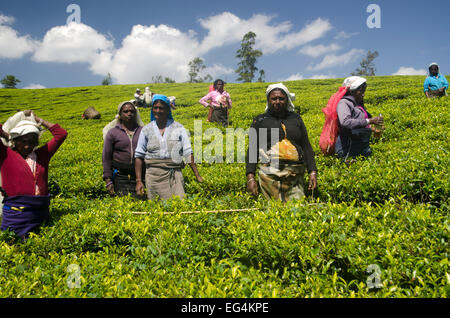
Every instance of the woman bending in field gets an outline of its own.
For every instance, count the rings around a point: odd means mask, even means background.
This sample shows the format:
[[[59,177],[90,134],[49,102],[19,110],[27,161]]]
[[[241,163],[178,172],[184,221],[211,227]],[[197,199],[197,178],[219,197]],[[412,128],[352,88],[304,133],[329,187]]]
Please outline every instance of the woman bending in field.
[[[232,106],[232,102],[229,93],[224,90],[225,82],[218,78],[213,84],[214,90],[210,92],[199,100],[199,103],[208,108],[209,106],[208,121],[211,122],[217,122],[221,124],[225,127],[229,125],[229,110]]]
[[[339,133],[336,140],[335,151],[336,155],[346,161],[349,158],[355,158],[358,156],[369,157],[372,153],[369,142],[372,131],[375,131],[375,127],[372,127],[371,124],[382,126],[384,122],[382,116],[373,117],[364,106],[364,97],[367,86],[366,79],[358,76],[352,76],[345,79],[343,85],[346,89],[345,94],[338,103],[336,108],[339,125]],[[377,134],[381,133],[381,130],[376,130]]]
[[[185,193],[183,176],[181,171],[184,167],[183,156],[187,160],[198,182],[203,182],[203,178],[201,177],[193,160],[192,151],[190,140],[184,127],[173,119],[169,99],[163,95],[155,94],[152,99],[151,118],[151,122],[142,129],[136,150],[135,155],[136,191],[138,195],[144,195],[144,188],[142,168],[145,164],[145,182],[147,189],[147,197],[151,200],[158,197],[165,200],[175,196],[184,197]]]
[[[256,171],[259,167],[258,179],[259,187],[266,198],[273,198],[284,201],[299,199],[304,196],[304,174],[306,169],[309,175],[309,183],[308,187],[311,191],[317,187],[317,170],[313,150],[309,141],[306,127],[300,115],[296,113],[292,101],[295,96],[281,83],[269,85],[266,91],[267,103],[265,113],[255,117],[251,126],[249,136],[249,147],[247,152],[246,161],[247,190],[254,195],[258,195],[258,184],[255,179]]]
[[[0,143],[0,161],[4,199],[3,214],[1,230],[10,229],[23,238],[27,237],[29,232],[36,230],[43,222],[49,220],[49,213],[50,197],[48,193],[48,169],[50,160],[67,136],[67,132],[57,124],[53,124],[38,117],[29,110],[25,112],[27,116],[34,116],[35,122],[27,120],[22,120],[8,133],[4,131],[0,124],[0,136],[12,142],[12,148]],[[37,149],[40,133],[40,124],[48,129],[53,135],[53,139],[41,147]]]
[[[122,196],[130,194],[136,197],[136,179],[134,163],[134,155],[142,128],[144,125],[140,117],[138,109],[130,101],[126,101],[119,104],[117,117],[103,129],[104,143],[102,158],[103,168],[103,178],[106,184],[106,188],[111,196],[116,194]]]

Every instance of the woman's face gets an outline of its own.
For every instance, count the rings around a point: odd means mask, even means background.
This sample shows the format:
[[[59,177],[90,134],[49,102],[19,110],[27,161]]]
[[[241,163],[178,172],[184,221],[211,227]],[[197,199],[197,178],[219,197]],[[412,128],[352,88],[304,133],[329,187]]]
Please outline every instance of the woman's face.
[[[352,94],[354,97],[357,104],[362,104],[364,99],[365,93],[367,86],[368,85],[364,84],[362,86],[352,93]]]
[[[134,106],[130,103],[128,103],[123,106],[122,107],[120,113],[120,121],[124,123],[129,123],[134,121],[136,117],[136,110]]]
[[[224,83],[220,81],[216,83],[216,90],[221,93],[224,91]]]
[[[286,111],[287,107],[288,99],[286,95],[283,91],[279,90],[274,90],[269,93],[268,104],[271,111],[279,113]]]
[[[34,148],[38,146],[39,139],[37,134],[33,133],[28,134],[14,139],[14,147],[17,152],[24,158],[26,158],[34,149]]]
[[[431,76],[437,76],[438,74],[438,66],[434,65],[432,65],[429,69]]]
[[[157,100],[153,105],[153,109],[152,107],[154,117],[157,121],[162,122],[166,121],[168,117],[168,111],[169,113],[168,107],[165,103],[160,100]]]

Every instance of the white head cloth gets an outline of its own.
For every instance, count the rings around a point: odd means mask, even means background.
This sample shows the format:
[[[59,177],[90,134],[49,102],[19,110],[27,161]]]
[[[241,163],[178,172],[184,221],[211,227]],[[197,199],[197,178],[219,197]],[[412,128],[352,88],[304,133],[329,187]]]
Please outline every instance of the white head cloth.
[[[429,74],[431,77],[431,73],[430,70],[429,70],[431,66],[437,66],[439,71],[439,65],[435,62],[434,62],[432,63],[428,66]]]
[[[439,69],[439,65],[435,62],[431,63],[428,67],[429,68],[432,66],[437,66]]]
[[[127,101],[121,102],[118,106],[118,110],[114,120],[107,124],[103,129],[103,139],[105,139],[108,132],[113,128],[119,124],[119,114],[123,106],[128,103],[131,103],[134,107],[136,111],[136,121],[137,125],[141,127],[145,125],[140,116],[140,114],[138,108],[134,106],[134,100],[129,100],[131,101]]]
[[[10,131],[18,125],[21,121],[26,120],[30,121],[36,124],[37,124],[34,118],[34,116],[26,116],[24,112],[20,111],[15,114],[7,119],[4,123],[2,128],[4,132],[10,133]],[[0,138],[3,144],[8,147],[12,147],[14,145],[13,144],[11,140],[7,140],[4,138]],[[41,129],[40,134],[44,133]]]
[[[269,85],[266,90],[266,95],[267,97],[270,93],[272,91],[275,89],[280,89],[284,91],[288,98],[288,102],[287,111],[292,112],[296,111],[295,110],[295,107],[293,103],[293,102],[295,99],[295,95],[294,93],[290,93],[288,89],[284,84],[280,83],[276,83],[276,84]],[[266,106],[266,110],[264,111],[268,111],[269,107],[267,102]]]
[[[355,90],[368,80],[365,80],[367,79],[357,76],[350,76],[352,77],[347,77],[344,81],[342,86],[346,87],[350,90],[352,91]]]
[[[39,137],[40,131],[38,127],[38,126],[35,122],[28,120],[22,120],[12,129],[11,129],[9,133],[12,140],[13,139],[32,133],[37,134]]]

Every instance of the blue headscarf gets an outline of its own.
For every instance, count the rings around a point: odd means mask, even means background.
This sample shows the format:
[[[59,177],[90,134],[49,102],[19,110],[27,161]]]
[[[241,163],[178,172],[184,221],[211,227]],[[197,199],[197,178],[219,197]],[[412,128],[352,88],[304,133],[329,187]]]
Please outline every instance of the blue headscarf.
[[[152,98],[152,104],[151,102],[152,107],[150,117],[151,121],[154,121],[155,119],[153,112],[153,106],[156,101],[159,100],[165,103],[169,110],[168,116],[168,120],[169,119],[173,120],[172,112],[171,111],[170,100],[164,95],[158,94],[154,94]]]

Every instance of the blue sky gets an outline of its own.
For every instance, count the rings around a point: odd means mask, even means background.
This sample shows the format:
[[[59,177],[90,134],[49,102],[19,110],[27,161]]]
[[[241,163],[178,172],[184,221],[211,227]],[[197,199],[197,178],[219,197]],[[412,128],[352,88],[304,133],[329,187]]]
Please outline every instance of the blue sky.
[[[424,74],[430,62],[438,62],[442,73],[449,74],[450,42],[448,38],[450,1],[436,1],[431,5],[423,1],[390,0],[366,0],[266,1],[231,0],[223,1],[142,1],[65,0],[31,1],[3,1],[0,7],[0,78],[10,73],[22,81],[17,88],[90,86],[99,85],[107,73],[111,74],[114,84],[138,84],[151,82],[153,76],[163,75],[182,82],[187,80],[188,62],[199,55],[207,67],[205,72],[229,82],[236,82],[235,70],[239,61],[234,57],[243,35],[250,30],[256,33],[256,47],[265,53],[258,61],[257,67],[264,70],[268,82],[313,78],[340,78],[348,76],[355,69],[368,50],[377,50],[380,55],[375,59],[376,75],[409,75]],[[381,28],[368,28],[367,20],[374,12],[366,12],[370,3],[379,5]],[[71,3],[80,6],[80,23],[67,24],[67,18],[72,14],[65,11]]]

